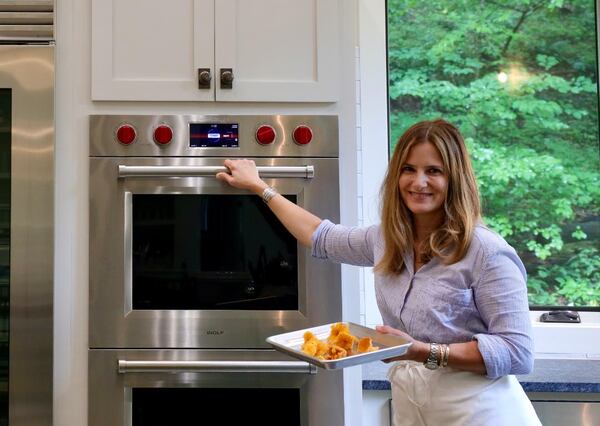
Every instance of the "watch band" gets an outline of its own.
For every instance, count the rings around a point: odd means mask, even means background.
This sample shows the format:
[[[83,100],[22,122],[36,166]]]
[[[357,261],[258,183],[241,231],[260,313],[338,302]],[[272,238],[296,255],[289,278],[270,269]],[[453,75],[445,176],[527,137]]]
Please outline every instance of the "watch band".
[[[441,349],[439,344],[435,343],[430,343],[430,349],[428,357],[424,363],[424,365],[427,369],[434,370],[440,367],[440,361]]]

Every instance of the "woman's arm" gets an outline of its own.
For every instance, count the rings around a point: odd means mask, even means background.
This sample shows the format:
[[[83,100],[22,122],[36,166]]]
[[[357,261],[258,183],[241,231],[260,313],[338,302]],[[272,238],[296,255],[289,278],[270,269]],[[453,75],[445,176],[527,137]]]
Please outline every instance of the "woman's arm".
[[[477,342],[473,341],[470,342],[450,344],[450,348],[448,362],[448,366],[458,369],[472,372],[484,375],[486,374],[486,367],[482,356],[479,350]]]
[[[476,341],[485,363],[488,377],[493,378],[509,374],[529,374],[533,368],[534,354],[531,321],[530,323],[525,269],[515,250],[507,246],[488,257],[480,280],[473,285],[475,303],[482,319],[488,328],[486,333],[477,334],[473,337]]]
[[[478,348],[477,342],[473,341],[470,342],[449,344],[449,354],[447,366],[458,369],[484,375],[486,371],[484,360]],[[388,326],[377,326],[376,330],[382,333],[397,335],[413,343],[404,356],[388,359],[384,362],[389,362],[403,360],[409,360],[421,362],[425,362],[429,355],[430,347],[428,343],[421,342],[414,339],[406,333]]]
[[[311,237],[321,222],[321,219],[300,207],[279,194],[277,194],[269,201],[268,206],[289,232],[304,246],[311,247],[312,245]],[[231,174],[219,172],[216,177],[234,187],[247,190],[261,197],[263,192],[268,186],[265,182],[261,180],[257,171],[254,161],[250,160],[225,160],[224,165],[230,170]]]

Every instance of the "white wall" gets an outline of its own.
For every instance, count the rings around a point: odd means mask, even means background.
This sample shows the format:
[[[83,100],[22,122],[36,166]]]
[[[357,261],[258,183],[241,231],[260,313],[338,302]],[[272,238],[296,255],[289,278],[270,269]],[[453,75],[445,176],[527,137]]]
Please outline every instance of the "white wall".
[[[357,224],[356,86],[355,47],[357,40],[357,0],[341,0],[342,50],[343,71],[340,77],[342,88],[340,101],[335,104],[272,104],[152,102],[90,102],[90,56],[91,0],[57,0],[56,5],[56,170],[55,215],[56,219],[55,272],[54,424],[61,426],[85,426],[87,422],[88,283],[88,115],[94,114],[338,114],[340,125],[340,180],[345,184],[341,197],[341,221],[345,224]],[[359,321],[359,291],[358,268],[343,267],[343,320]],[[346,425],[361,425],[360,369],[349,369],[345,374]]]
[[[359,159],[359,218],[361,225],[371,225],[379,222],[379,190],[384,177],[388,161],[388,129],[386,57],[386,21],[385,0],[361,0],[359,8],[360,81],[360,100]],[[376,304],[372,268],[362,268],[361,273],[361,322],[371,328],[383,322]]]

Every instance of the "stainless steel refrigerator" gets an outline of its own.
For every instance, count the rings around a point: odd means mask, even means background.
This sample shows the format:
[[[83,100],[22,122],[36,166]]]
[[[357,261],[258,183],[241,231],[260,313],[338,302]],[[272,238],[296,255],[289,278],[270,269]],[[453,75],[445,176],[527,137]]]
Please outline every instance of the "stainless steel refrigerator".
[[[0,425],[25,426],[52,425],[53,277],[53,229],[54,133],[54,70],[53,1],[0,1]]]

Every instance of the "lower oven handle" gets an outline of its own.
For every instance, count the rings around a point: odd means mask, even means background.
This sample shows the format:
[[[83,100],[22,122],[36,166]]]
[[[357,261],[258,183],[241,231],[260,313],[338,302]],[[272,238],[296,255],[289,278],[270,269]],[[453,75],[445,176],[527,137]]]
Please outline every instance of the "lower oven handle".
[[[229,173],[229,169],[223,166],[138,166],[118,165],[118,178],[141,177],[214,177],[217,173],[222,172]],[[261,177],[270,178],[301,178],[310,179],[314,178],[314,166],[309,165],[303,166],[258,166],[257,171]]]
[[[316,374],[317,368],[313,365],[306,362],[298,361],[138,361],[118,360],[118,372],[122,374],[127,373],[166,373],[189,372],[209,373],[213,372],[218,373],[289,373]]]

